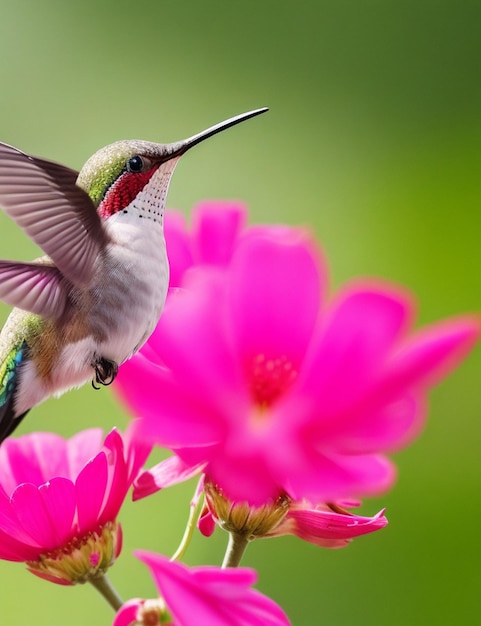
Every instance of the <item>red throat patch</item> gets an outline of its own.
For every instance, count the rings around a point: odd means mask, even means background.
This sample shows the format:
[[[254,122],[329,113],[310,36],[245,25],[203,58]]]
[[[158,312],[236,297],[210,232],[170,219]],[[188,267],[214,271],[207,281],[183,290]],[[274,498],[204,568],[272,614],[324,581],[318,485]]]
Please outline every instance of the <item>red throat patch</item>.
[[[106,219],[126,208],[142,190],[159,167],[155,166],[144,172],[123,172],[119,177],[107,191],[97,210],[98,213],[102,219]]]

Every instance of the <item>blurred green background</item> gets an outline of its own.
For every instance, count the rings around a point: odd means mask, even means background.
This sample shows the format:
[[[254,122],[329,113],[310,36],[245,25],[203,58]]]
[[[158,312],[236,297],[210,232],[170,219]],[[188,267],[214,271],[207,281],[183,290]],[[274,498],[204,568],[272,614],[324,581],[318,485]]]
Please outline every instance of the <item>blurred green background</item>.
[[[259,106],[270,106],[270,112],[204,143],[186,156],[174,174],[168,205],[189,213],[195,202],[208,198],[241,198],[249,204],[252,222],[278,221],[311,225],[329,256],[333,287],[356,275],[375,275],[404,284],[418,295],[420,324],[461,312],[481,310],[480,119],[481,71],[480,2],[467,0],[340,0],[243,2],[160,0],[139,2],[88,0],[80,3],[45,0],[0,0],[0,140],[78,169],[97,148],[123,137],[173,142],[230,116]],[[259,588],[282,604],[296,626],[324,624],[381,626],[479,624],[481,609],[480,526],[481,511],[480,486],[481,354],[479,349],[431,395],[429,424],[418,442],[395,456],[399,469],[399,482],[387,496],[365,502],[363,512],[372,514],[386,505],[390,526],[379,534],[360,538],[343,551],[327,551],[291,538],[258,542],[250,547],[244,563],[260,570]],[[0,562],[0,623],[12,626],[109,625],[114,615],[90,587],[61,588],[36,579],[19,564]],[[193,485],[185,485],[122,509],[125,549],[110,575],[123,597],[150,596],[155,591],[145,568],[130,555],[135,547],[171,553],[180,539]],[[18,431],[53,430],[69,436],[85,426],[124,427],[128,420],[107,389],[95,393],[88,387],[36,408]],[[0,213],[0,257],[28,260],[39,252],[5,216]],[[190,564],[220,562],[226,538],[219,530],[212,539],[196,538],[186,557]],[[1,323],[9,311],[1,305]]]

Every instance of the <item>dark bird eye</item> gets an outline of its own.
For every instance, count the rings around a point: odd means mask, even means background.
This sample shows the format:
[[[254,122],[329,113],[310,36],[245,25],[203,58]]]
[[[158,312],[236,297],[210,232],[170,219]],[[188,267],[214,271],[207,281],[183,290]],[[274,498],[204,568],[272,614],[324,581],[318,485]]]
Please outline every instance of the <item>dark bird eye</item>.
[[[127,171],[135,173],[141,172],[144,168],[144,160],[141,156],[137,155],[135,155],[128,160],[127,165]]]

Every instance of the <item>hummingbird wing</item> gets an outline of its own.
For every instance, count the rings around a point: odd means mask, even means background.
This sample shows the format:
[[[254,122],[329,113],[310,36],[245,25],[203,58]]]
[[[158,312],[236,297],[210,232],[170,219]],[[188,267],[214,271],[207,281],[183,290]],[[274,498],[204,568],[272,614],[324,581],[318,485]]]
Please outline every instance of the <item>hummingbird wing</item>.
[[[62,315],[66,305],[68,296],[64,278],[58,268],[54,266],[31,263],[25,263],[13,261],[0,260],[0,299],[11,306],[19,308],[44,317],[57,318]]]
[[[53,261],[63,275],[78,287],[84,287],[88,285],[93,276],[98,255],[107,243],[108,238],[90,196],[75,184],[79,173],[58,163],[31,156],[11,146],[0,142],[0,206]]]

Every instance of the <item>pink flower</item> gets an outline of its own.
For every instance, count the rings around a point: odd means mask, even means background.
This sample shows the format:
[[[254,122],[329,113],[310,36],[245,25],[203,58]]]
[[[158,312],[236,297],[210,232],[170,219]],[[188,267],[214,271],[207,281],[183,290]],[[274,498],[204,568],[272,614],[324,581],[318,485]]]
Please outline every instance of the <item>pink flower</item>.
[[[123,439],[115,429],[103,440],[101,429],[92,429],[81,432],[67,440],[55,434],[45,433],[34,433],[6,440],[0,448],[0,559],[14,561],[24,561],[31,572],[50,581],[65,585],[83,582],[105,571],[120,554],[122,539],[121,528],[116,518],[130,486],[147,457],[149,449],[130,439],[132,428]]]
[[[345,285],[332,299],[326,296],[326,268],[318,247],[305,230],[283,227],[234,228],[222,255],[213,212],[208,212],[210,226],[203,229],[202,213],[194,240],[184,236],[192,248],[205,251],[179,271],[182,288],[171,292],[163,316],[145,348],[121,367],[116,388],[130,409],[142,418],[140,431],[149,441],[174,450],[187,466],[203,464],[206,479],[219,487],[231,500],[260,505],[285,493],[294,501],[334,502],[382,493],[394,483],[395,469],[385,454],[408,444],[425,425],[427,391],[461,361],[477,339],[480,322],[473,317],[458,317],[413,332],[413,298],[403,289],[380,282],[364,280]],[[169,252],[175,276],[177,254]],[[218,223],[228,221],[227,216],[218,211]]]
[[[212,566],[190,567],[174,562],[161,555],[143,551],[133,553],[149,567],[161,597],[156,600],[146,600],[134,599],[127,602],[117,614],[112,626],[130,626],[134,624],[153,626],[162,624],[174,626],[242,626],[288,626],[290,622],[284,613],[277,604],[251,587],[257,580],[256,571],[247,568],[227,569]]]

